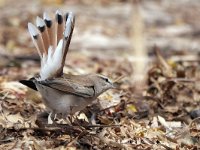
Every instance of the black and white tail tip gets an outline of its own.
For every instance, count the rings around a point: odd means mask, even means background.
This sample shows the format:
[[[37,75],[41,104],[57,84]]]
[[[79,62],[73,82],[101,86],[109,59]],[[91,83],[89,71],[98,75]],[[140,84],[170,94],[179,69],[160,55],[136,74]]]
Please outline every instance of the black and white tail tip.
[[[74,26],[75,20],[75,18],[72,12],[67,12],[64,16],[63,13],[59,10],[57,10],[55,14],[55,19],[52,19],[45,11],[43,14],[43,19],[39,17],[36,18],[36,26],[31,23],[28,23],[28,29],[32,38],[34,44],[40,56],[41,56],[44,54],[46,55],[50,46],[53,46],[54,51],[55,50],[60,40],[63,39],[66,45],[62,45],[65,50],[68,49],[72,34]]]
[[[36,18],[36,26],[31,23],[28,23],[28,29],[34,44],[36,48],[41,59],[41,69],[40,74],[41,78],[45,79],[50,77],[51,76],[55,76],[62,73],[62,70],[71,39],[74,27],[75,22],[75,18],[72,12],[69,12],[63,15],[63,13],[59,10],[57,10],[55,14],[55,18],[53,20],[45,11],[43,14],[43,19],[39,17]],[[62,57],[60,58],[54,58],[56,57]],[[57,61],[60,60],[62,61]],[[60,64],[55,64],[58,63]],[[55,67],[58,66],[57,68]]]

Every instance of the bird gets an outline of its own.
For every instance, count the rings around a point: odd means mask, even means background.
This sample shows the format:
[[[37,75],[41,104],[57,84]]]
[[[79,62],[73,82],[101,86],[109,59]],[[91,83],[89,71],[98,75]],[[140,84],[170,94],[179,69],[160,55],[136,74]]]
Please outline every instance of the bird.
[[[42,100],[48,111],[50,116],[54,116],[60,113],[63,118],[70,114],[73,114],[84,109],[84,108],[90,104],[100,95],[109,89],[117,88],[115,82],[109,78],[103,75],[93,73],[91,74],[83,74],[77,75],[67,74],[63,72],[63,68],[65,64],[66,55],[68,51],[74,28],[75,22],[75,15],[71,12],[67,12],[63,14],[60,10],[57,10],[55,14],[55,19],[51,19],[51,17],[45,11],[43,14],[43,18],[36,16],[36,26],[29,22],[28,25],[28,30],[31,36],[33,43],[36,48],[41,61],[41,65],[40,72],[32,78],[18,81],[28,87],[40,93],[42,97]]]

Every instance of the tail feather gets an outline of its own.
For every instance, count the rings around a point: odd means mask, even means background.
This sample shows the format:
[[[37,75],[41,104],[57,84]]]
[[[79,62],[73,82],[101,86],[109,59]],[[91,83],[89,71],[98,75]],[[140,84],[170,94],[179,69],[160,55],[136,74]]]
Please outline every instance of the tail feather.
[[[73,14],[71,12],[67,13],[66,13],[65,17],[63,17],[62,12],[58,10],[56,13],[55,22],[54,20],[53,22],[46,12],[43,15],[43,19],[37,16],[36,23],[38,30],[33,24],[29,23],[28,28],[32,38],[34,44],[41,58],[41,65],[40,76],[41,80],[50,79],[48,78],[58,77],[62,75],[63,73],[63,69],[65,61],[72,35],[74,27],[75,22],[75,18]],[[65,18],[66,20],[63,19]]]
[[[36,85],[34,83],[31,79],[29,80],[20,80],[19,82],[26,86],[27,86],[32,89],[36,91],[37,91]]]
[[[56,32],[57,30],[56,37],[56,43],[57,45],[60,40],[61,39],[63,38],[64,25],[63,16],[61,11],[57,10],[56,13]]]
[[[40,57],[41,59],[44,51],[45,53],[45,50],[43,40],[41,36],[41,35],[38,30],[32,23],[28,23],[28,29],[31,35],[31,37],[36,48]]]
[[[48,53],[48,49],[50,44],[48,32],[46,28],[46,27],[45,23],[43,19],[39,17],[37,17],[36,20],[36,24],[38,28],[41,33],[42,39],[44,44],[45,50],[46,55]]]
[[[62,68],[64,65],[65,61],[68,50],[70,44],[73,31],[75,23],[75,18],[72,12],[68,12],[70,13],[66,13],[66,20],[64,33],[64,37],[63,41],[64,39],[63,49],[64,53],[63,57]]]
[[[55,42],[55,37],[56,37],[54,33],[55,28],[54,30],[54,25],[52,20],[46,12],[44,12],[43,17],[44,20],[47,28],[48,36],[49,34],[50,45],[55,46],[56,45]]]

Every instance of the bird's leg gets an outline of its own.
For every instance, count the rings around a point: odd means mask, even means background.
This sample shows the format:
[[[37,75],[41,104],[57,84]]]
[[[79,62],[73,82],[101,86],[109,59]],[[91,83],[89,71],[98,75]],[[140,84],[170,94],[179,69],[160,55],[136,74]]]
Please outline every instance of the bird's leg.
[[[69,119],[70,117],[69,122],[70,120],[71,124],[75,122],[76,120],[76,123],[80,126],[81,126],[78,121],[79,120],[76,115],[73,114],[73,108],[76,106],[70,106],[70,112],[69,117],[70,115]],[[73,120],[74,120],[74,121],[73,122]]]
[[[70,106],[70,110],[69,117],[68,118],[71,124],[73,123],[73,119],[72,121],[73,118],[73,114],[72,113],[73,106]]]
[[[54,124],[55,122],[55,121],[57,114],[53,113],[55,112],[50,112],[48,116],[48,124]]]
[[[53,120],[55,121],[57,117],[57,114],[54,114],[54,116]]]
[[[92,115],[90,119],[90,122],[92,125],[96,125],[96,113],[92,112]]]
[[[53,124],[53,121],[51,117],[52,113],[51,111],[48,116],[48,124]]]
[[[97,104],[101,106],[100,99],[98,98],[96,98]]]

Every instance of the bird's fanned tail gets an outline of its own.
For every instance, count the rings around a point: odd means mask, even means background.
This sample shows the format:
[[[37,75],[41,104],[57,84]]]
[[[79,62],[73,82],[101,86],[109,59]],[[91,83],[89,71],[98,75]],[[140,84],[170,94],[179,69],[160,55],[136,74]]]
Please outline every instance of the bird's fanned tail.
[[[36,22],[37,29],[32,23],[28,23],[28,29],[30,33],[31,37],[36,48],[41,59],[41,63],[40,78],[42,80],[48,79],[61,76],[63,73],[63,68],[65,63],[65,59],[67,54],[73,31],[75,22],[75,18],[72,12],[68,12],[64,16],[60,10],[56,11],[55,20],[53,20],[49,17],[47,13],[44,13],[43,18],[37,17]]]

